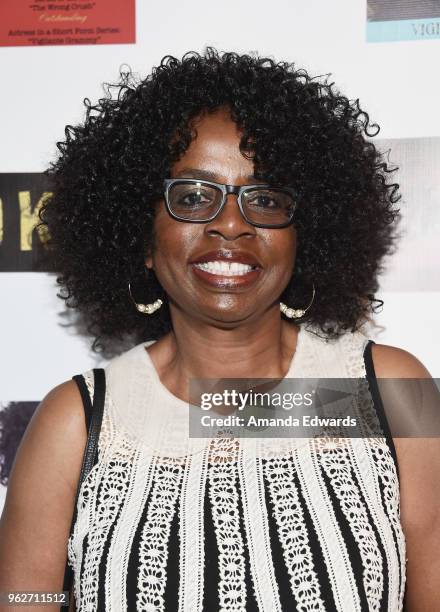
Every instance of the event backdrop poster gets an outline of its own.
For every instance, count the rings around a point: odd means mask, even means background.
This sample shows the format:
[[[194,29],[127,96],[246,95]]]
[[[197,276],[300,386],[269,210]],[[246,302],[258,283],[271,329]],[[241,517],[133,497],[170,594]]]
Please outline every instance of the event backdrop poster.
[[[397,205],[401,213],[401,221],[398,228],[399,236],[397,251],[386,260],[384,272],[380,278],[381,291],[412,292],[440,292],[439,264],[440,260],[440,185],[439,181],[440,171],[440,138],[422,138],[382,139],[376,143],[378,147],[392,167],[399,167],[389,180],[399,184],[402,197]]]
[[[18,173],[0,173],[0,272],[38,272],[49,271],[42,263],[41,258],[45,237],[43,232],[36,227],[39,222],[39,212],[46,198],[50,196],[45,175],[41,173]]]
[[[385,268],[380,280],[381,291],[440,291],[440,278],[438,271],[440,256],[440,186],[438,180],[440,173],[440,138],[410,138],[406,139],[373,140],[391,166],[399,168],[389,180],[400,184],[402,198],[398,205],[402,215],[399,231],[400,237],[397,250],[385,263]],[[49,263],[44,257],[45,234],[36,228],[39,210],[50,193],[44,173],[0,173],[0,272],[51,272]]]
[[[0,0],[0,46],[27,46],[58,45],[135,43],[135,0],[102,0],[71,2],[63,0],[33,2],[29,0]]]
[[[367,42],[376,42],[395,41],[404,40],[424,40],[440,38],[440,0],[367,0]]]

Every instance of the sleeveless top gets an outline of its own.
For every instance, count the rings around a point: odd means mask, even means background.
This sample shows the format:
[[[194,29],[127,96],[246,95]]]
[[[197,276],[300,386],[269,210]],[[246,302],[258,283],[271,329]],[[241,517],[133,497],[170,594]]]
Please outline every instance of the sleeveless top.
[[[107,384],[97,460],[81,486],[77,503],[77,515],[68,544],[68,561],[74,571],[74,590],[78,612],[94,611],[197,612],[367,611],[394,612],[403,610],[405,582],[405,540],[400,520],[399,478],[395,450],[379,395],[366,393],[366,404],[384,436],[359,438],[253,439],[196,439],[188,437],[188,404],[171,394],[161,382],[146,348],[152,342],[140,344],[111,360],[105,368]],[[371,343],[361,332],[347,333],[335,340],[326,340],[301,325],[296,350],[286,378],[360,378],[375,376],[371,356]],[[83,372],[89,393],[93,399],[93,371]]]

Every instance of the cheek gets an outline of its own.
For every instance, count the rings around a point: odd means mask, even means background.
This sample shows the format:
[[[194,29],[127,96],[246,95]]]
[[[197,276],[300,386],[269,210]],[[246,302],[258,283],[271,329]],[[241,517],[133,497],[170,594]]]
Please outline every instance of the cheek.
[[[171,218],[166,214],[159,213],[156,218],[155,225],[155,249],[153,255],[154,263],[163,267],[174,267],[176,262],[182,263],[187,260],[200,232],[200,228],[195,224],[182,223]]]
[[[278,267],[288,268],[291,272],[293,269],[295,260],[297,240],[296,239],[296,229],[292,226],[288,227],[275,233],[272,229],[266,238],[266,245],[274,261],[277,262]]]

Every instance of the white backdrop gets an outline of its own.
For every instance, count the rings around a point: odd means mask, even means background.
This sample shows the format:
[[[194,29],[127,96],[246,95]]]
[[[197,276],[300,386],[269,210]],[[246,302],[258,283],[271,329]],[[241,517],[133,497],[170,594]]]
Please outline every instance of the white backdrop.
[[[208,43],[222,50],[245,52],[254,50],[281,60],[294,61],[314,75],[330,73],[342,92],[351,98],[360,98],[361,105],[381,127],[380,137],[388,139],[440,137],[438,114],[440,82],[432,68],[440,64],[440,41],[433,40],[371,44],[366,42],[366,0],[342,0],[330,3],[326,0],[274,0],[269,4],[260,0],[225,0],[219,3],[191,0],[184,2],[150,2],[137,0],[137,43],[132,45],[65,46],[0,48],[0,172],[41,172],[56,153],[55,142],[63,139],[65,124],[78,122],[84,117],[83,97],[89,97],[93,101],[102,95],[102,82],[116,80],[121,64],[128,64],[139,75],[144,76],[168,53],[179,57],[188,50],[202,51]],[[41,273],[1,273],[0,277],[1,373],[0,401],[39,400],[54,386],[80,372],[103,363],[89,350],[90,340],[60,326],[63,302],[55,296],[54,277]],[[371,337],[382,343],[399,346],[412,352],[423,361],[434,376],[440,377],[440,362],[437,348],[440,344],[440,291],[438,286],[400,290],[398,282],[387,287],[385,278],[378,296],[385,300],[384,310],[377,318],[378,328],[371,330]],[[433,258],[440,262],[439,252],[419,252],[433,268]],[[433,226],[439,228],[439,210],[437,206]],[[397,259],[395,265],[405,266],[405,259]]]

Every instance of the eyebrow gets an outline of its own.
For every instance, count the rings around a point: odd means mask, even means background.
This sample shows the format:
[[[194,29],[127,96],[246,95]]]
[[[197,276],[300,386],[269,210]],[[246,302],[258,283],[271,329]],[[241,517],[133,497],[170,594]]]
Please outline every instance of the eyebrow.
[[[208,170],[204,170],[193,168],[184,168],[175,173],[175,178],[191,178],[203,180],[209,180],[215,182],[219,182],[219,176],[214,172]],[[248,175],[244,177],[244,180],[249,181],[250,183],[254,183],[258,180],[252,175]]]

